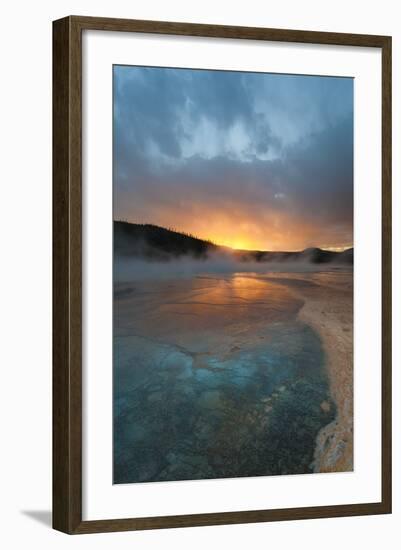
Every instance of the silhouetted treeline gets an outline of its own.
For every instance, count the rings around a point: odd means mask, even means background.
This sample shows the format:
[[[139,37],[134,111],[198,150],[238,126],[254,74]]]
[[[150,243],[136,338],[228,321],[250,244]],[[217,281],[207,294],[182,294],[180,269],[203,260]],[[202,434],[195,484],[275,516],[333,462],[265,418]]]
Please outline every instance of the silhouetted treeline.
[[[135,224],[122,221],[114,221],[114,251],[119,254],[126,256],[140,256],[148,259],[161,260],[167,260],[172,257],[189,256],[199,259],[206,259],[209,251],[218,248],[209,240],[200,239],[188,233],[184,233],[150,224]]]
[[[249,261],[266,262],[273,261],[278,262],[295,261],[304,261],[319,264],[335,262],[335,263],[348,264],[353,264],[353,248],[340,252],[336,252],[324,250],[317,248],[308,248],[303,251],[297,252],[280,252],[258,251],[235,251],[235,255],[242,261]]]

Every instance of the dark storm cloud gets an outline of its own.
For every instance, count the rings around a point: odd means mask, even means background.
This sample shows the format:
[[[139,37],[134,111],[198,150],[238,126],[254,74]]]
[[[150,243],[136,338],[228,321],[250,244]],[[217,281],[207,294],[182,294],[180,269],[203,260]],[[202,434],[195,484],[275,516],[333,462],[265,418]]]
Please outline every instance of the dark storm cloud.
[[[204,234],[208,227],[216,233],[223,233],[223,223],[248,231],[249,239],[262,244],[265,232],[266,245],[291,248],[315,245],[336,246],[352,242],[353,180],[353,87],[350,79],[127,67],[114,67],[114,179],[115,217],[167,225]]]

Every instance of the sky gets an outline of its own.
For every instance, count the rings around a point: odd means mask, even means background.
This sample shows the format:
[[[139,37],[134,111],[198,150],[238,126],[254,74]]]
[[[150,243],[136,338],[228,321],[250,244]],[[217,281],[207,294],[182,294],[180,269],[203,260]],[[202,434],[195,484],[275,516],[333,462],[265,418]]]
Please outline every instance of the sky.
[[[114,66],[113,137],[113,173],[114,219],[140,223],[149,223],[193,234],[233,248],[267,250],[300,250],[316,246],[329,249],[342,249],[353,246],[353,79],[347,78],[125,66]]]

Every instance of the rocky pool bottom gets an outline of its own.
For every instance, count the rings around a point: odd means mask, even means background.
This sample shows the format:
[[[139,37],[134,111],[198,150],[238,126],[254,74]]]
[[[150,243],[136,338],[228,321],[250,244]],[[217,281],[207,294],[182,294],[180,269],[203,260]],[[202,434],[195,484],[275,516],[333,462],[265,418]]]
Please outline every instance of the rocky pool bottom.
[[[335,418],[335,405],[330,399],[324,352],[318,334],[297,319],[297,313],[304,303],[276,280],[272,282],[260,275],[236,275],[194,276],[188,279],[124,283],[115,287],[114,308],[114,483],[123,483],[312,473],[316,438],[320,430]]]

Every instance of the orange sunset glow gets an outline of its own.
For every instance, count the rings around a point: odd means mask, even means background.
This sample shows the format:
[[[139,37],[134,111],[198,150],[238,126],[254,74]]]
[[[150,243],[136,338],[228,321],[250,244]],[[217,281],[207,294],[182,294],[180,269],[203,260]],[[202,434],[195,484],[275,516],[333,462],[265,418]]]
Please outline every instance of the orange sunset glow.
[[[280,217],[276,214],[272,220],[270,215],[263,216],[261,220],[249,219],[246,212],[241,215],[237,211],[235,217],[226,215],[223,208],[216,212],[212,209],[202,208],[199,204],[195,215],[188,215],[185,208],[174,210],[173,216],[165,212],[156,212],[151,209],[151,215],[148,219],[141,216],[139,212],[125,218],[128,221],[135,223],[152,223],[157,220],[156,224],[180,232],[187,233],[205,240],[209,240],[215,244],[241,250],[299,251],[309,247],[316,246],[327,250],[342,251],[352,246],[347,229],[338,229],[334,235],[331,229],[319,227],[301,220],[292,219],[284,214]],[[190,212],[194,211],[193,203]]]

